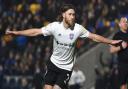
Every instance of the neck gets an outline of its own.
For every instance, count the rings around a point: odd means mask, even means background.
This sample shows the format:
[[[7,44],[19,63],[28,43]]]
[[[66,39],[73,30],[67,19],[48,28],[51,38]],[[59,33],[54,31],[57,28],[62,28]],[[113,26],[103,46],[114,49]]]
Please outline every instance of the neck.
[[[72,31],[74,29],[74,25],[76,24],[71,25],[67,24],[64,20],[62,22],[64,27],[67,29],[70,28]]]
[[[66,29],[68,29],[70,26],[64,21],[63,20],[63,24]]]

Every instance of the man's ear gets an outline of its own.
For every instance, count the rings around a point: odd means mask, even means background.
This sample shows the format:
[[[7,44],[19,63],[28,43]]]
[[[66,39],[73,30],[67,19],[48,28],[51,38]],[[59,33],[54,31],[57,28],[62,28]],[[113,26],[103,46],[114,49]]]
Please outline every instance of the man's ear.
[[[62,17],[65,18],[65,13],[62,13]]]
[[[118,27],[121,27],[121,23],[117,24],[120,26]]]

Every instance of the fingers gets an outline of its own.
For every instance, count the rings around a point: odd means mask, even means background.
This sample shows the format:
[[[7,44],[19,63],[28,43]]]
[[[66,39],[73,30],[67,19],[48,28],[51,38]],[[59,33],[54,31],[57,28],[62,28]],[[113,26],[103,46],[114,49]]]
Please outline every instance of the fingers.
[[[112,44],[115,44],[122,43],[122,40],[113,40]]]
[[[110,44],[116,47],[122,44],[122,40],[113,40],[112,44]]]
[[[11,34],[13,32],[8,30],[7,30],[5,34]]]
[[[5,34],[10,35],[16,35],[15,32],[16,31],[12,31],[8,30],[5,32]]]
[[[115,40],[115,43],[119,43],[123,41],[121,40]]]

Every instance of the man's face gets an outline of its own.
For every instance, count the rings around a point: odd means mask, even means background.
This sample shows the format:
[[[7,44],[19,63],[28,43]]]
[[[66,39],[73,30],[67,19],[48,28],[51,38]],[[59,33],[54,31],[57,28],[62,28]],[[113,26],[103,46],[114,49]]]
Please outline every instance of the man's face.
[[[75,11],[72,9],[71,9],[67,10],[67,11],[63,13],[63,19],[67,25],[68,24],[69,26],[73,26],[75,22]]]
[[[119,25],[121,29],[126,30],[127,30],[128,26],[127,18],[123,17],[120,19]]]

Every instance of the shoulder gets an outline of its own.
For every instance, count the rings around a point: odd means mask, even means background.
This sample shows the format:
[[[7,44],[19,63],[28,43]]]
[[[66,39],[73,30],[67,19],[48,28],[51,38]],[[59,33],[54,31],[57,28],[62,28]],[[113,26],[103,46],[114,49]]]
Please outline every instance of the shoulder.
[[[80,30],[83,31],[87,30],[85,27],[77,23],[75,23],[75,27]]]
[[[86,29],[81,25],[77,23],[75,23],[74,28],[78,31],[82,32],[82,31]]]
[[[75,23],[75,28],[77,28],[80,32],[84,33],[82,32],[88,32],[88,30],[83,26],[79,24]]]
[[[77,23],[75,23],[75,27],[80,28],[84,27],[83,26]]]
[[[60,25],[61,23],[62,22],[58,22],[56,21],[49,24],[56,25]]]

